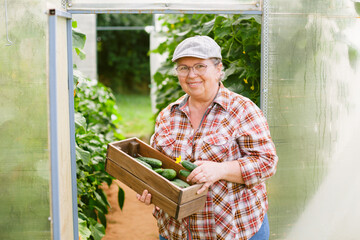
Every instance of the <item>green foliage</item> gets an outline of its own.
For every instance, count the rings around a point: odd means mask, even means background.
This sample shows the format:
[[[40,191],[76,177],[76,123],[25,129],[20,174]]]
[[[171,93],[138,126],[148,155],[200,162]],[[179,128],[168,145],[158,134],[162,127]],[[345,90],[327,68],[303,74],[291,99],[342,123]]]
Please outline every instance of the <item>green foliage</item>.
[[[73,74],[78,81],[74,102],[75,106],[76,159],[77,165],[77,179],[78,201],[79,220],[82,224],[80,234],[88,232],[84,228],[85,222],[88,229],[91,233],[90,238],[86,238],[87,234],[82,235],[82,239],[100,239],[105,234],[106,220],[105,216],[108,212],[109,203],[106,196],[101,188],[102,183],[106,183],[110,186],[112,182],[113,178],[105,172],[105,159],[107,147],[107,143],[124,138],[117,132],[120,116],[117,111],[115,103],[115,99],[110,89],[99,83],[91,84],[90,79],[83,79],[76,70]],[[122,208],[124,201],[124,197],[119,198],[119,204]]]
[[[105,235],[106,221],[105,216],[108,212],[110,205],[104,192],[101,186],[104,183],[111,185],[113,178],[105,172],[105,158],[108,143],[124,138],[118,131],[121,118],[118,112],[114,95],[111,90],[100,83],[93,82],[88,78],[84,77],[79,71],[74,70],[74,80],[76,87],[74,94],[75,122],[77,177],[79,233],[82,239],[99,240]],[[78,46],[81,49],[85,41],[85,35],[81,34],[75,34],[73,30],[73,37],[74,47]],[[124,193],[122,189],[119,189],[119,204],[122,209],[124,202]]]
[[[174,73],[174,65],[170,60],[176,47],[185,38],[197,35],[207,35],[213,38],[222,48],[223,63],[225,71],[225,78],[223,82],[226,87],[251,99],[258,105],[260,104],[260,63],[261,49],[260,45],[261,41],[261,20],[258,16],[238,15],[212,15],[208,14],[204,15],[196,14],[198,15],[166,15],[162,16],[164,31],[160,33],[165,36],[167,40],[160,44],[153,52],[162,54],[166,52],[169,55],[166,61],[154,75],[154,80],[157,86],[157,108],[161,110],[179,97],[184,94]]]
[[[99,81],[105,85],[112,88],[115,93],[133,93],[148,94],[150,81],[150,69],[148,52],[150,43],[149,34],[143,30],[112,30],[110,31],[98,31],[97,36],[98,40],[97,45],[98,69]],[[152,15],[140,14],[105,14],[97,16],[97,26],[146,26],[152,24]]]
[[[86,35],[74,29],[72,31],[73,43],[73,47],[77,54],[80,58],[81,60],[85,59],[86,55],[82,50],[84,47],[86,39]],[[75,24],[73,24],[73,27],[77,25]]]

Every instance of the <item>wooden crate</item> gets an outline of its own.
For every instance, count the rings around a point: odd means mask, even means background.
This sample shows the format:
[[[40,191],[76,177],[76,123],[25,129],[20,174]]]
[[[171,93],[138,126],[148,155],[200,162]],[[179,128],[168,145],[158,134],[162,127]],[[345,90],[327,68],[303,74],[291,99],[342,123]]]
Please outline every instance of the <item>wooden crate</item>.
[[[178,187],[162,176],[138,162],[134,157],[140,156],[156,158],[163,162],[162,168],[170,168],[179,172],[180,169],[185,169],[179,164],[175,163],[175,161],[153,148],[147,144],[136,138],[131,138],[121,141],[115,142],[108,144],[106,164],[105,168],[108,173],[122,182],[139,194],[142,194],[143,190],[147,189],[152,196],[152,203],[164,210],[168,214],[176,219],[181,219],[194,213],[203,208],[206,200],[207,190],[200,194],[196,193],[203,184],[194,184],[189,187],[183,189]],[[178,175],[177,177],[185,181],[185,177]]]

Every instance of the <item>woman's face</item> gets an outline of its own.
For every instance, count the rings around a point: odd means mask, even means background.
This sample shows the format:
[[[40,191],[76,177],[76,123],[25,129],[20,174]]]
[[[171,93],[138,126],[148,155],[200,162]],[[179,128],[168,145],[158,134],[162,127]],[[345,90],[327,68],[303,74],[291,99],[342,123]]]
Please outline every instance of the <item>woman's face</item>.
[[[195,100],[202,101],[212,101],[216,94],[218,90],[222,65],[221,63],[215,66],[212,60],[208,59],[202,59],[191,57],[182,57],[177,62],[177,70],[183,66],[191,68],[188,74],[183,76],[178,72],[178,78],[181,86],[184,91],[191,97]],[[197,72],[205,72],[202,74],[198,74],[194,73],[195,67]],[[207,68],[204,70],[204,66]]]

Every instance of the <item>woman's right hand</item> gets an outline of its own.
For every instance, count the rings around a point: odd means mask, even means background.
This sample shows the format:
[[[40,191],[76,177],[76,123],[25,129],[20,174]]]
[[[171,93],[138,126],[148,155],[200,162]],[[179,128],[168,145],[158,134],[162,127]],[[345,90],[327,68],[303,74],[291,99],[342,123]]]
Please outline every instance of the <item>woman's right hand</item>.
[[[148,191],[148,190],[145,189],[142,194],[143,195],[137,194],[136,196],[138,200],[144,203],[146,204],[144,205],[150,205],[151,203],[151,195]]]

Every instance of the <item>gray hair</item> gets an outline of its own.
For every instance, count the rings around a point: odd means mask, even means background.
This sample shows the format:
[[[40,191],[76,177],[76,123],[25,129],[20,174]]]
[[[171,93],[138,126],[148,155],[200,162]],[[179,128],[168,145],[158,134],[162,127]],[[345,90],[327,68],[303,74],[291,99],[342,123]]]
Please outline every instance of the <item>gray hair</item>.
[[[213,63],[215,66],[216,66],[221,63],[222,63],[222,60],[219,58],[210,58],[210,59]],[[220,76],[219,81],[222,81],[224,78],[225,77],[224,66],[222,66]]]

